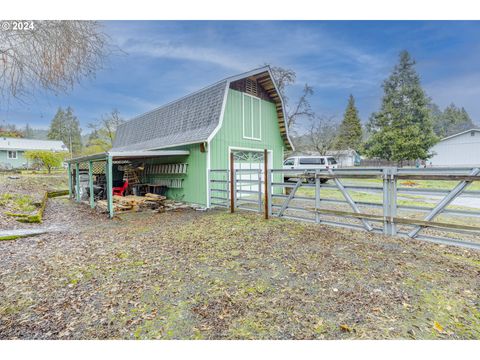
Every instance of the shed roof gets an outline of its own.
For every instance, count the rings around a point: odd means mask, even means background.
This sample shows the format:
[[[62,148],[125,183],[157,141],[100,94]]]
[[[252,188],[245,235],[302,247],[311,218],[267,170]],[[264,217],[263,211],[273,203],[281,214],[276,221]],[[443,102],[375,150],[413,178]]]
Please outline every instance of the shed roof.
[[[221,122],[229,86],[231,82],[248,77],[255,77],[275,101],[278,115],[280,130],[288,149],[291,145],[284,119],[285,113],[282,100],[275,84],[269,67],[267,66],[225,79],[191,94],[134,118],[118,127],[112,151],[152,150],[207,141],[217,130]]]
[[[43,140],[20,138],[16,138],[0,137],[0,149],[5,150],[38,150],[61,151],[69,151],[62,141],[52,140]]]
[[[89,155],[82,156],[66,160],[66,162],[71,163],[78,163],[90,161],[101,161],[106,160],[109,156],[114,160],[123,160],[142,159],[159,157],[168,156],[187,156],[190,152],[187,150],[159,150],[157,151],[122,151],[124,152],[116,151],[111,151]]]

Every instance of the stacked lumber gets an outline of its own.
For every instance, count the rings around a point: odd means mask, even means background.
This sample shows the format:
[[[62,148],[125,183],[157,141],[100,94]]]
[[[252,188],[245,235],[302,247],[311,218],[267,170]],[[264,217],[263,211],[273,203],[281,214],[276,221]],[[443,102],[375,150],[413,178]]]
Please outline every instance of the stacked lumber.
[[[172,200],[167,200],[165,196],[149,193],[144,196],[127,195],[129,196],[113,196],[113,202],[114,212],[131,211],[136,211],[153,210],[159,212],[172,211],[191,208],[197,209],[190,205]],[[107,200],[99,200],[96,207],[102,211],[107,211]]]
[[[129,211],[156,210],[164,207],[164,202],[166,201],[166,197],[158,194],[147,193],[145,196],[137,196],[133,195],[123,196],[113,196],[113,206],[114,212]],[[97,203],[97,207],[102,210],[106,211],[108,207],[107,204],[107,200],[98,200]]]

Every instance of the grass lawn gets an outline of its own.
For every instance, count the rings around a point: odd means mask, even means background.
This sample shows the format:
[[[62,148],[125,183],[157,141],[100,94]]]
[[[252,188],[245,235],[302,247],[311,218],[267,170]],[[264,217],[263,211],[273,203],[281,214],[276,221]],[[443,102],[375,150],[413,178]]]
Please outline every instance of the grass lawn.
[[[261,215],[246,213],[230,214],[224,211],[195,212],[137,213],[123,214],[111,220],[83,205],[73,203],[64,198],[48,199],[43,226],[56,228],[54,232],[23,238],[7,238],[0,242],[0,338],[55,339],[400,339],[480,339],[480,254],[475,251],[312,224],[278,219],[264,220]],[[65,189],[67,180],[62,176],[22,175],[20,179],[0,178],[3,193],[33,197],[47,189]],[[35,224],[21,224],[29,228]]]
[[[402,192],[398,193],[397,202],[398,206],[409,206],[422,207],[427,209],[432,208],[440,201],[441,197],[434,197],[422,194],[415,194]],[[370,192],[359,190],[347,189],[350,195],[355,202],[369,202],[379,204],[383,204],[383,195],[382,191]],[[480,221],[478,217],[457,216],[449,214],[441,214],[435,220],[459,224],[465,224],[469,225],[480,226]],[[447,189],[450,190],[458,183],[454,182],[442,181],[436,187],[433,181],[425,181],[420,184],[409,182],[408,187],[404,181],[399,181],[399,187],[406,187],[414,189],[425,188]],[[358,180],[350,179],[342,180],[343,185],[362,186],[382,186],[382,181],[374,179],[364,179]],[[344,196],[338,189],[328,188],[321,188],[321,199],[345,200]],[[315,196],[315,189],[311,187],[302,187],[296,192],[300,196],[305,196],[313,199]],[[450,204],[446,209],[455,210],[479,211],[479,207],[474,207],[454,204]],[[406,216],[421,219],[425,216],[426,212],[420,212],[409,210],[402,210],[401,216]],[[373,209],[378,212],[382,209],[374,208],[364,208],[366,213]],[[475,183],[466,189],[473,190]],[[333,208],[337,205],[329,204],[328,206]],[[333,185],[332,180],[327,183]]]
[[[370,193],[357,190],[347,189],[349,193],[354,201],[375,203],[382,204],[383,200],[383,196],[382,192]],[[429,204],[424,201],[425,196],[405,193],[402,193],[397,201],[397,205],[408,206],[432,207],[436,204]],[[345,199],[341,192],[336,189],[327,188],[325,189],[321,189],[321,199],[345,200]],[[296,192],[300,196],[305,196],[313,198],[315,197],[315,189],[303,187]],[[478,210],[467,206],[449,205],[448,209],[471,210]]]
[[[10,241],[0,241],[2,256],[0,264],[0,338],[34,338],[89,339],[93,338],[160,339],[343,339],[347,338],[378,339],[404,338],[427,339],[448,338],[480,339],[479,278],[480,254],[473,251],[298,222],[276,219],[266,221],[258,214],[183,211],[160,214],[144,213],[125,214],[111,221],[80,205],[58,198],[48,202],[45,218],[69,225],[63,231]]]

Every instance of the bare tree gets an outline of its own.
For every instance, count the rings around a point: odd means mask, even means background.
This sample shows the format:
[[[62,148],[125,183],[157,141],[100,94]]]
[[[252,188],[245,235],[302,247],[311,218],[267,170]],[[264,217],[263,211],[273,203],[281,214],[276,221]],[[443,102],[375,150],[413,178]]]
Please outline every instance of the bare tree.
[[[293,70],[275,66],[270,67],[270,68],[276,84],[281,96],[285,102],[287,98],[285,91],[287,87],[294,84],[296,80],[296,74]]]
[[[108,52],[107,45],[108,36],[103,32],[101,24],[95,21],[33,21],[28,29],[16,30],[11,29],[0,31],[0,94],[5,100],[11,97],[21,99],[34,94],[36,90],[42,89],[56,93],[66,92],[83,78],[93,76],[102,65],[104,59]]]
[[[311,121],[315,116],[310,104],[309,99],[313,94],[313,88],[307,84],[305,84],[301,94],[297,101],[293,102],[286,96],[286,89],[295,83],[296,79],[296,73],[291,69],[274,66],[270,68],[276,84],[285,105],[286,111],[287,127],[291,130],[297,123],[299,119],[304,118]]]
[[[305,84],[303,90],[302,94],[296,103],[288,107],[287,120],[287,127],[292,128],[297,123],[298,119],[303,118],[307,118],[305,119],[312,120],[315,116],[315,115],[312,109],[308,98],[313,94],[313,88],[307,84]]]
[[[333,117],[316,117],[310,121],[310,125],[306,134],[305,133],[306,143],[301,147],[304,147],[309,150],[313,150],[321,155],[326,155],[327,151],[332,149],[335,142],[338,131],[338,124],[335,122]]]
[[[88,146],[93,146],[102,151],[107,151],[112,148],[115,137],[116,131],[119,126],[126,121],[121,117],[119,112],[117,109],[113,109],[109,114],[102,115],[99,121],[95,123],[91,123],[87,126],[93,131],[90,135],[89,142]]]
[[[118,127],[119,126],[125,122],[125,120],[121,117],[119,112],[117,109],[113,109],[110,114],[104,115],[102,116],[101,121],[101,125],[105,131],[107,137],[112,145],[114,140],[116,131]]]

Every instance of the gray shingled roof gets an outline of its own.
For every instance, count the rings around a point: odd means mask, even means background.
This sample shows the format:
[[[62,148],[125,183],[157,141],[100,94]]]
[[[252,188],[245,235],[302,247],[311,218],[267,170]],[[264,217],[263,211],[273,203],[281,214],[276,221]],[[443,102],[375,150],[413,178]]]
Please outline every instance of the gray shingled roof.
[[[223,101],[225,94],[227,79],[206,88],[137,117],[120,126],[117,131],[112,151],[150,150],[189,143],[193,143],[206,141],[208,137],[219,123]]]
[[[134,118],[117,128],[116,137],[111,151],[127,151],[152,150],[207,141],[208,137],[213,133],[220,121],[223,104],[226,98],[227,87],[230,82],[250,76],[267,74],[271,82],[269,89],[276,100],[277,113],[279,114],[279,123],[282,136],[288,148],[292,148],[284,120],[284,110],[282,101],[270,72],[270,68],[267,66],[228,78],[187,96]]]

